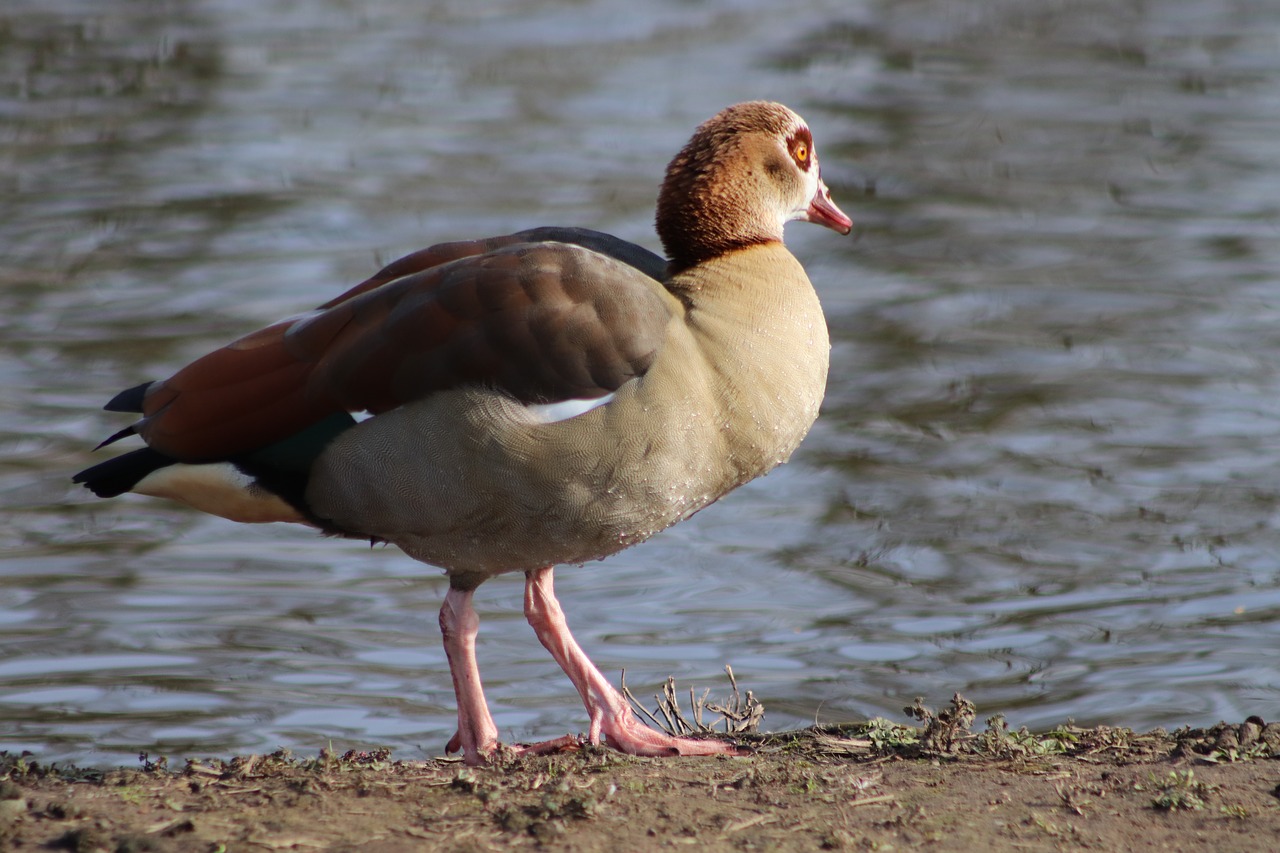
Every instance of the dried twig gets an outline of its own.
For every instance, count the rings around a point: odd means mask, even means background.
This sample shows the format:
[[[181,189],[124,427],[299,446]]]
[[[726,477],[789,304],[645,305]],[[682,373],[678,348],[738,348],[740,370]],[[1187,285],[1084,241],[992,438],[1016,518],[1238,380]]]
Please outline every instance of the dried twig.
[[[748,690],[744,698],[739,689],[731,667],[725,666],[732,689],[732,697],[724,703],[708,702],[709,688],[699,698],[691,687],[689,695],[692,723],[680,708],[673,676],[667,679],[661,694],[655,696],[656,712],[649,712],[625,685],[625,672],[621,692],[635,710],[642,714],[655,726],[674,736],[716,733],[721,726],[724,733],[737,734],[756,731],[764,715],[763,705]],[[706,722],[707,711],[717,716]]]
[[[646,708],[637,700],[626,684],[625,679],[625,670],[623,670],[621,676],[621,693],[633,709],[646,717],[652,726],[660,729],[665,728],[661,722]]]

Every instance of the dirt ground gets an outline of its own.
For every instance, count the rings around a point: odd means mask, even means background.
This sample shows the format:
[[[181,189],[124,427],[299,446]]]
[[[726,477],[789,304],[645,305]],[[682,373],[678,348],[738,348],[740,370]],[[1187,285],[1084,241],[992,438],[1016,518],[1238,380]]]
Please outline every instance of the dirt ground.
[[[513,848],[589,851],[650,850],[909,850],[1006,851],[1051,850],[1269,851],[1280,847],[1280,725],[1253,718],[1241,724],[1140,734],[1125,729],[1060,727],[1049,732],[1010,731],[998,717],[973,732],[973,708],[958,695],[946,710],[908,709],[922,726],[902,726],[879,718],[868,723],[736,738],[753,753],[741,757],[642,759],[594,748],[545,757],[500,758],[485,768],[465,768],[457,760],[397,761],[384,750],[302,759],[281,753],[223,760],[189,760],[180,768],[142,758],[140,769],[100,770],[45,766],[30,756],[0,756],[0,849],[19,851],[186,851],[327,850],[372,852],[412,850],[482,851]]]

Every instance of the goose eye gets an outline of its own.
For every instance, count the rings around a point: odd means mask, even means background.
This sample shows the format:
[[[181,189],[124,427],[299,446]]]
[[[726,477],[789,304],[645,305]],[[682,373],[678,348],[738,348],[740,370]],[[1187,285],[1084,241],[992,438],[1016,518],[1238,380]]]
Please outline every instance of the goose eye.
[[[793,155],[798,164],[805,166],[808,162],[810,153],[809,148],[805,143],[801,142],[796,144]]]

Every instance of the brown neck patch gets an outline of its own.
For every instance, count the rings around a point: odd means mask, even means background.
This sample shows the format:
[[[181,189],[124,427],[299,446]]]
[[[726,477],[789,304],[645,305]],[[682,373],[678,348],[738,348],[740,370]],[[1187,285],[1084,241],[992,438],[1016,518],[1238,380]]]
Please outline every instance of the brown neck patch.
[[[781,239],[775,187],[778,173],[792,170],[793,164],[779,159],[778,142],[784,139],[792,160],[798,165],[797,152],[802,146],[808,159],[812,158],[812,138],[800,118],[782,105],[764,102],[751,102],[728,108],[700,126],[690,140],[668,166],[657,206],[657,231],[670,260],[671,271],[676,272],[731,251]]]

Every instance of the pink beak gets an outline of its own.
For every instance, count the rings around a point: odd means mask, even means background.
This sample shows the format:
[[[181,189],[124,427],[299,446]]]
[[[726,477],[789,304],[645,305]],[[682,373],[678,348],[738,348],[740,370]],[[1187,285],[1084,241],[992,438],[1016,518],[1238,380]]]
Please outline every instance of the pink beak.
[[[852,230],[853,224],[851,219],[837,207],[831,199],[828,188],[820,178],[817,189],[803,217],[805,221],[816,223],[832,229],[843,235],[848,235]]]

